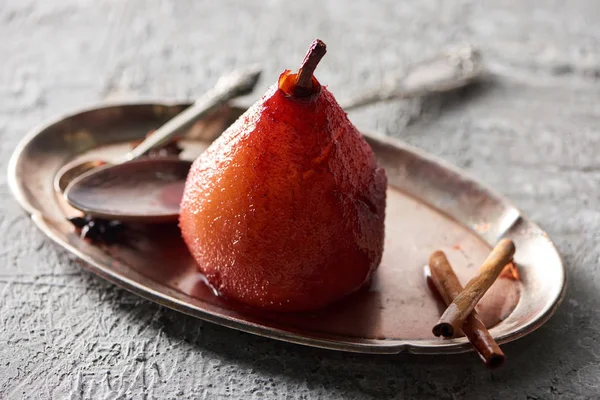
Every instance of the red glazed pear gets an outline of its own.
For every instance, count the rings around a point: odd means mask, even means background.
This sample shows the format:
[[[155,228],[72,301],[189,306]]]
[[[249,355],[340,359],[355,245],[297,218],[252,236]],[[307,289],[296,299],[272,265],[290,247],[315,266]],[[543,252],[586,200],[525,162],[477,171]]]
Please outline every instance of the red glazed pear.
[[[180,225],[184,240],[207,279],[221,295],[254,307],[277,311],[301,311],[321,308],[363,287],[379,264],[383,250],[386,178],[384,170],[378,166],[371,149],[329,91],[313,77],[314,68],[325,52],[325,45],[317,39],[307,55],[298,74],[283,72],[278,82],[196,160],[189,174],[181,206]]]

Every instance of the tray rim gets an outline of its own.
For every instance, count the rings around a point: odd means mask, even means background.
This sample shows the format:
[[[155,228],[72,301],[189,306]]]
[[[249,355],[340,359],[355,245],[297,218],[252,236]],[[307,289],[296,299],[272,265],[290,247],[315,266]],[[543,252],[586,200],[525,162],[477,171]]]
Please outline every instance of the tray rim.
[[[57,236],[46,222],[43,213],[28,201],[27,196],[19,185],[17,170],[20,158],[33,140],[51,126],[63,120],[84,113],[117,107],[140,106],[151,106],[174,107],[190,105],[188,101],[150,101],[124,101],[106,102],[77,109],[71,112],[59,114],[31,128],[14,149],[9,161],[7,171],[9,189],[19,204],[26,212],[41,231],[54,242],[79,259],[82,268],[116,285],[137,295],[160,305],[206,321],[241,331],[286,342],[331,350],[370,354],[395,354],[406,352],[417,354],[454,354],[472,351],[472,347],[466,338],[451,339],[440,342],[436,340],[426,341],[419,339],[393,339],[393,343],[386,347],[379,344],[383,340],[365,339],[355,343],[343,342],[322,337],[313,337],[281,329],[268,327],[248,321],[241,322],[224,315],[214,315],[190,304],[137,282],[105,267],[94,259]],[[404,150],[453,173],[466,180],[474,183],[494,198],[517,211],[520,218],[546,235],[560,262],[561,282],[561,290],[546,309],[534,320],[518,328],[509,334],[494,338],[501,344],[511,342],[532,333],[548,321],[560,306],[565,298],[568,281],[567,271],[562,258],[554,243],[545,232],[534,222],[523,216],[522,212],[507,198],[458,167],[434,155],[402,141],[380,133],[366,132],[358,127],[364,136],[381,144]],[[248,107],[232,101],[231,106]],[[435,345],[427,344],[434,341]]]

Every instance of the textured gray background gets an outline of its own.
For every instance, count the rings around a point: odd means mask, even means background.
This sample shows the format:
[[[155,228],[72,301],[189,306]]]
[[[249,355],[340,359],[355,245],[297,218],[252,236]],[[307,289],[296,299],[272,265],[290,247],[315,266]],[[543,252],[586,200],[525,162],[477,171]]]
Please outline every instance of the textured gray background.
[[[600,245],[600,27],[600,4],[597,0],[545,1],[528,0],[386,1],[194,1],[0,0],[0,231],[0,398],[282,398],[383,399],[416,397],[518,399],[598,398],[600,391]],[[496,372],[485,371],[474,354],[440,357],[401,355],[388,357],[351,355],[301,347],[256,337],[202,322],[156,306],[87,274],[37,231],[9,194],[5,172],[8,158],[24,132],[48,116],[111,99],[191,99],[212,84],[222,69],[259,61],[266,69],[257,97],[284,68],[296,67],[310,41],[318,35],[330,46],[317,75],[340,99],[356,88],[378,84],[385,71],[422,58],[451,43],[469,40],[484,50],[492,74],[484,84],[448,97],[384,104],[350,114],[358,125],[402,138],[460,166],[508,196],[545,228],[556,242],[569,271],[570,285],[564,305],[544,327],[518,342],[504,346],[509,362]]]

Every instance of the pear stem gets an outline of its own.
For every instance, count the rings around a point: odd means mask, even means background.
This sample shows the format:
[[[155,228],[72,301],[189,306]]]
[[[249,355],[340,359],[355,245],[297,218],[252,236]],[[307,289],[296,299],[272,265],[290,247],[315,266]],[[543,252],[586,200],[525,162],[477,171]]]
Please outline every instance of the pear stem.
[[[313,93],[313,74],[318,64],[326,53],[326,44],[319,39],[315,39],[311,45],[311,46],[306,54],[298,71],[296,83],[297,89],[301,89],[297,92],[304,92]]]

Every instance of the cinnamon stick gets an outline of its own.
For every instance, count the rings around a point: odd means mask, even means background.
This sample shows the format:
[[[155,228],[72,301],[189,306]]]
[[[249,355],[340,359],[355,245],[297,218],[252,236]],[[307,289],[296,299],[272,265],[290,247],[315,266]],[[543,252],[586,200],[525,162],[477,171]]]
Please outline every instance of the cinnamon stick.
[[[453,337],[455,333],[459,330],[480,300],[497,278],[507,264],[511,261],[515,251],[514,243],[508,239],[504,239],[499,242],[486,259],[480,269],[480,273],[469,281],[461,293],[456,296],[432,330],[435,336]]]
[[[476,311],[472,311],[463,324],[461,329],[487,367],[496,368],[502,365],[505,360],[505,356],[502,351],[478,316]],[[431,281],[446,304],[450,305],[456,296],[458,296],[463,289],[458,279],[444,253],[440,251],[436,251],[431,255],[429,260],[430,276]]]

